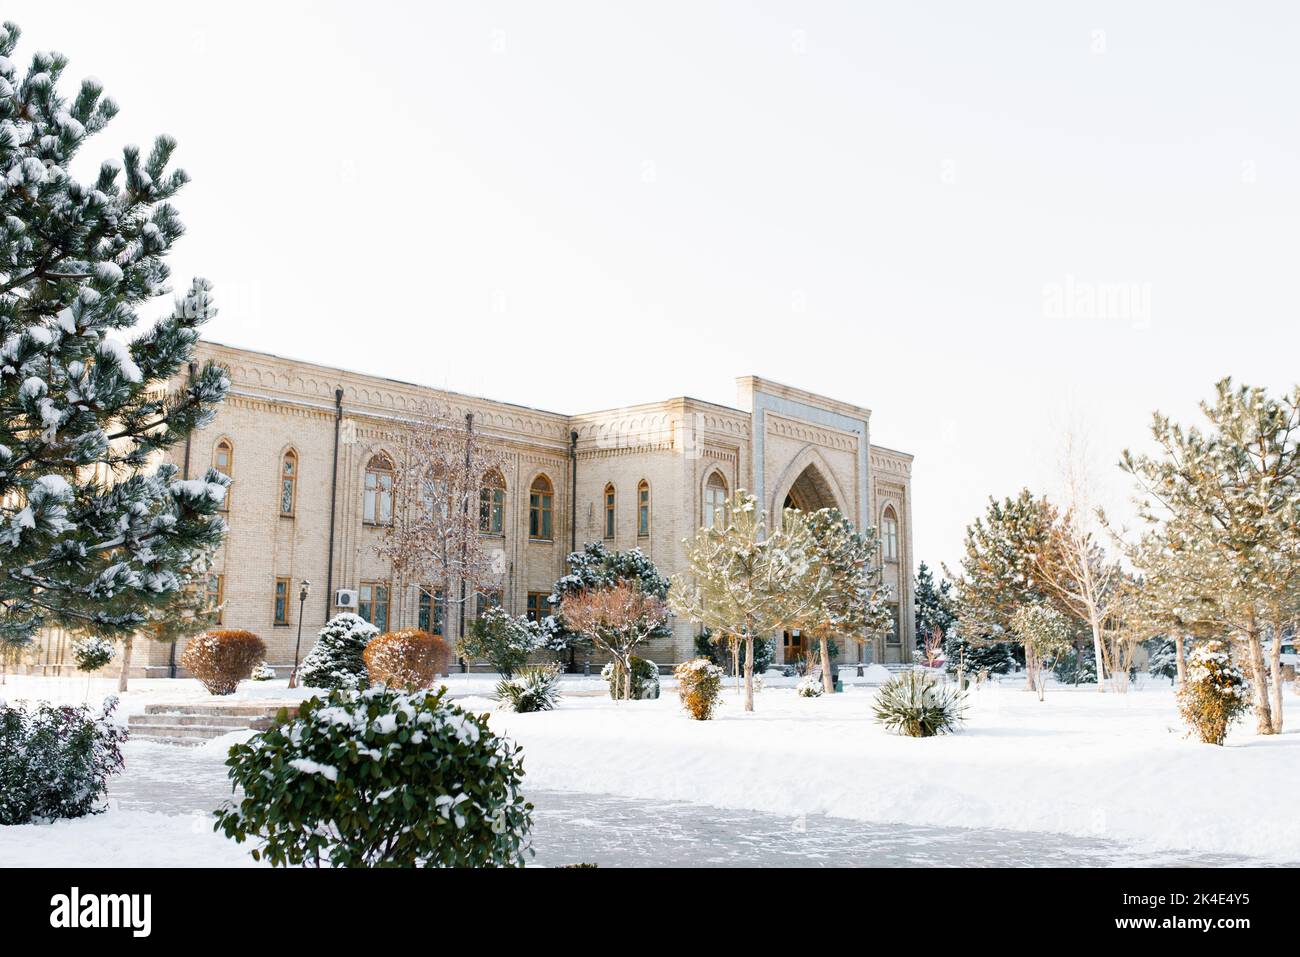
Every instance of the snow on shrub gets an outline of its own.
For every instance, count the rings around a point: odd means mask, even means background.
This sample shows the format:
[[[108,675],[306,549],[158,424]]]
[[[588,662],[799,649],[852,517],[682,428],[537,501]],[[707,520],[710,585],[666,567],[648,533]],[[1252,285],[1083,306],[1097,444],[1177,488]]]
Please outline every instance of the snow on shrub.
[[[430,687],[438,676],[447,672],[451,656],[447,643],[441,638],[417,629],[404,629],[379,635],[367,644],[362,656],[371,682],[410,691]]]
[[[250,676],[253,681],[267,681],[276,679],[276,672],[267,662],[263,661],[254,668]]]
[[[796,684],[796,691],[798,696],[811,698],[820,696],[825,692],[819,668],[815,673],[811,670],[802,677]]]
[[[635,700],[656,699],[660,696],[659,670],[655,662],[632,655],[632,671],[631,698]],[[605,679],[609,686],[611,698],[621,699],[624,684],[623,667],[616,661],[605,663],[600,676]]]
[[[263,660],[266,654],[266,647],[258,636],[245,630],[227,629],[208,632],[190,641],[181,658],[182,665],[213,695],[228,695],[234,693],[240,681],[249,677],[255,664]]]
[[[496,685],[495,697],[511,710],[520,713],[526,713],[553,710],[559,698],[559,664],[523,669],[516,677],[504,679]]]
[[[1177,693],[1180,715],[1202,742],[1222,746],[1229,726],[1249,710],[1248,687],[1244,673],[1232,662],[1223,642],[1211,639],[1193,650],[1188,659],[1186,683]]]
[[[719,703],[723,679],[723,670],[706,658],[701,657],[677,665],[673,672],[678,680],[679,697],[685,709],[696,720],[710,720]]]
[[[73,641],[72,648],[73,654],[78,670],[86,672],[93,672],[109,664],[115,656],[115,645],[111,640],[100,636],[90,636]]]
[[[490,731],[486,715],[475,716],[442,699],[445,691],[405,693],[375,686],[367,690],[334,690],[326,700],[308,699],[295,719],[283,712],[278,724],[231,748],[227,764],[233,785],[244,793],[238,805],[229,802],[216,812],[218,829],[237,842],[256,841],[252,856],[277,866],[400,867],[429,866],[468,867],[524,865],[533,807],[519,793],[523,778],[522,749]]]
[[[940,684],[934,676],[920,671],[908,671],[895,676],[878,690],[873,709],[876,719],[888,729],[911,737],[928,737],[954,732],[964,716],[964,692]]]
[[[123,770],[121,746],[127,735],[126,729],[111,719],[119,699],[110,695],[97,714],[87,706],[58,706],[44,701],[33,706],[8,706],[0,699],[0,825],[13,825],[85,816],[103,811],[100,800],[107,790],[108,777]]]
[[[304,686],[329,690],[339,688],[361,688],[367,684],[367,672],[363,656],[367,645],[379,634],[379,629],[356,614],[342,613],[330,619],[318,633],[318,640],[302,664],[298,678]]]
[[[509,678],[526,663],[528,658],[539,645],[539,633],[526,618],[513,616],[498,606],[490,606],[475,618],[467,634],[457,642],[457,651],[466,661],[485,660],[505,678]]]

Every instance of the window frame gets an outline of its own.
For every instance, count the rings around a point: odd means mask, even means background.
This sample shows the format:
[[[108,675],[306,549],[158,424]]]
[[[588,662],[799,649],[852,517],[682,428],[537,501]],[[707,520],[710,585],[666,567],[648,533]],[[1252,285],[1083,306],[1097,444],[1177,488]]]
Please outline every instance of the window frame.
[[[395,469],[391,458],[384,453],[380,452],[371,456],[366,465],[363,478],[363,504],[362,517],[364,525],[379,527],[389,527],[393,524]],[[387,499],[388,513],[387,519],[382,518],[384,499]],[[375,483],[372,490],[370,483],[373,475]],[[383,479],[387,478],[387,489],[383,485]]]
[[[529,517],[528,536],[530,541],[541,542],[552,542],[554,533],[554,485],[546,474],[540,473],[530,482],[529,493]]]
[[[487,588],[476,591],[475,602],[475,617],[481,617],[489,607],[503,608],[504,594],[502,588]]]
[[[297,485],[300,459],[295,449],[291,448],[285,451],[281,457],[280,478],[279,514],[283,518],[296,518]],[[290,508],[284,509],[286,488],[289,494],[288,502]],[[286,474],[285,467],[291,460],[292,469],[290,474]]]
[[[651,489],[649,481],[643,478],[637,485],[637,538],[648,538],[651,530]]]
[[[274,581],[273,598],[273,625],[277,627],[287,627],[290,623],[290,597],[292,585],[291,577],[276,577]]]
[[[226,493],[218,507],[218,511],[229,512],[233,486],[233,475],[234,445],[233,440],[226,436],[221,436],[214,445],[212,457],[212,467],[232,480],[230,485],[226,489]],[[223,448],[227,461],[224,468],[218,464],[218,456],[222,454]]]
[[[727,527],[729,515],[729,484],[720,469],[715,468],[710,471],[705,483],[703,509],[701,517],[703,528],[714,528],[721,531]],[[720,512],[718,503],[712,500],[715,492],[721,492],[721,505]],[[722,521],[721,527],[718,522],[720,516]],[[713,481],[716,477],[718,484]]]
[[[527,593],[525,616],[527,620],[539,622],[544,618],[550,616],[550,592],[543,592],[531,591]]]
[[[506,505],[506,483],[498,470],[494,470],[485,477],[479,492],[479,534],[493,536],[504,536]]]
[[[607,541],[613,541],[616,535],[616,507],[617,493],[613,483],[606,483],[603,494],[604,512],[603,538]]]
[[[887,505],[882,511],[881,526],[881,544],[882,560],[888,562],[898,562],[900,558],[899,525],[897,514],[891,505]]]
[[[381,633],[389,631],[389,617],[391,613],[391,592],[389,584],[386,580],[373,580],[360,582],[358,588],[358,604],[357,615],[379,629]],[[374,620],[374,610],[376,606],[382,606],[384,613],[382,625]],[[370,605],[370,617],[362,613],[362,607]],[[363,597],[368,588],[372,596],[368,599]],[[378,595],[382,590],[382,599]]]
[[[431,591],[421,587],[417,587],[417,627],[431,635],[440,636],[444,635],[446,624],[446,606],[445,589],[437,588]]]

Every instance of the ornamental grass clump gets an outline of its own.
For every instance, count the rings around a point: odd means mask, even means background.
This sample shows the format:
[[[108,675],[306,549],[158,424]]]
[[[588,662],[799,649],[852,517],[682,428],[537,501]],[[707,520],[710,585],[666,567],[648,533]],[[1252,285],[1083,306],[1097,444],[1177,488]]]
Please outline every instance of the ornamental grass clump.
[[[873,707],[876,719],[888,729],[897,733],[914,737],[928,737],[954,732],[963,718],[965,692],[939,684],[936,678],[919,671],[908,671],[893,677],[879,689]]]
[[[1211,639],[1197,648],[1189,656],[1185,686],[1176,693],[1180,715],[1202,742],[1222,746],[1230,726],[1249,710],[1249,687],[1242,671],[1233,663],[1224,642]]]
[[[239,681],[250,677],[254,667],[266,658],[266,647],[257,635],[244,630],[229,629],[206,632],[190,641],[181,657],[181,663],[212,695],[229,695],[236,691]]]
[[[243,796],[216,811],[216,829],[238,842],[253,841],[252,856],[276,866],[385,867],[520,867],[525,863],[533,809],[520,792],[524,776],[521,748],[490,730],[486,715],[473,715],[444,699],[445,690],[404,693],[384,686],[363,690],[334,690],[327,699],[309,698],[292,720],[283,710],[276,725],[231,748],[226,763],[233,790]]]
[[[701,657],[677,665],[673,671],[678,681],[678,693],[684,708],[695,720],[710,720],[719,704],[723,680],[723,670],[707,659]]]
[[[438,676],[447,673],[451,657],[450,648],[443,639],[417,629],[404,629],[382,634],[370,641],[365,650],[363,658],[371,682],[409,691],[430,687]]]
[[[501,680],[495,687],[495,698],[512,711],[519,713],[527,713],[553,710],[559,699],[560,668],[558,664],[526,668],[514,677]]]

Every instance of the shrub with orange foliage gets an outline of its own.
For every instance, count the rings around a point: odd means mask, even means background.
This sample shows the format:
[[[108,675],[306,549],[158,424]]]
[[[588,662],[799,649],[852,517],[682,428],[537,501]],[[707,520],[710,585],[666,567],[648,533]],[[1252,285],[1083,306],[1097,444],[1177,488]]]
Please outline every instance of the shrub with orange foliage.
[[[438,676],[447,672],[451,658],[450,647],[443,639],[417,629],[404,629],[379,635],[368,643],[363,655],[370,682],[411,691],[430,687]]]
[[[228,695],[234,693],[240,680],[250,677],[254,667],[266,657],[266,647],[257,635],[244,630],[228,629],[207,632],[191,640],[181,657],[181,664],[214,695]]]

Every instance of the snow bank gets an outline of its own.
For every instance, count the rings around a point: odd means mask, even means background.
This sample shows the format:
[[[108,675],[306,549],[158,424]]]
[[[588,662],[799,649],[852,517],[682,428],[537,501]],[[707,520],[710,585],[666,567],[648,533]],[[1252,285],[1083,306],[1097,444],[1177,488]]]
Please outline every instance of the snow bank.
[[[1293,808],[1300,787],[1300,733],[1258,738],[1245,723],[1236,726],[1223,749],[1193,742],[1179,726],[1168,686],[1115,695],[1086,689],[1052,690],[1043,704],[1016,684],[988,686],[973,694],[965,730],[956,735],[916,740],[886,733],[871,719],[869,688],[804,700],[788,689],[769,689],[758,696],[754,714],[745,715],[733,689],[713,722],[691,721],[674,696],[636,703],[566,697],[556,711],[533,714],[492,713],[491,725],[523,744],[528,784],[539,788],[599,792],[787,814],[820,813],[856,820],[1056,832],[1143,846],[1238,854],[1300,862],[1300,821]],[[1287,708],[1300,708],[1300,700],[1288,691]]]

